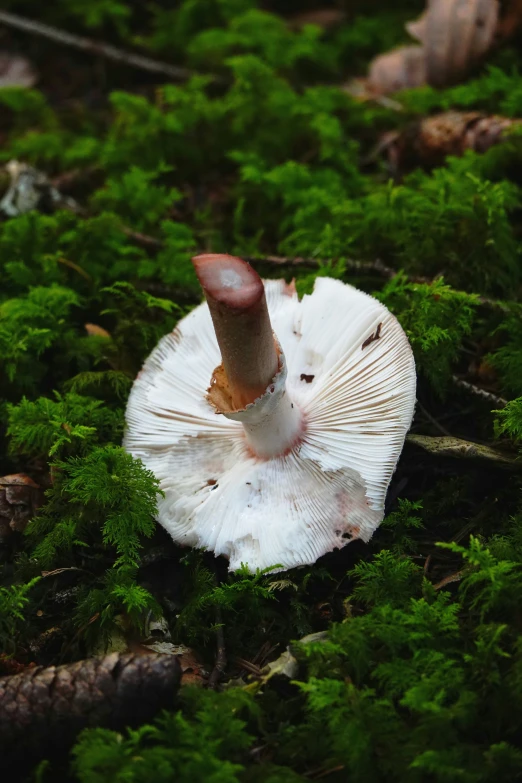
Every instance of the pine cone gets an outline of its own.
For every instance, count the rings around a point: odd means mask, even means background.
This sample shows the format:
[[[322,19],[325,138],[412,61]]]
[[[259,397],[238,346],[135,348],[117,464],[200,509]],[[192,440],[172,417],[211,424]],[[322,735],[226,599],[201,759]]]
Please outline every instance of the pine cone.
[[[48,758],[52,748],[58,748],[61,754],[73,743],[78,731],[89,726],[100,726],[118,730],[128,725],[134,726],[151,720],[159,710],[173,706],[175,694],[180,682],[181,672],[177,657],[173,655],[143,655],[113,653],[104,657],[94,658],[56,667],[36,667],[15,675],[0,678],[0,769],[10,771],[10,783],[22,778],[26,771],[43,757]]]

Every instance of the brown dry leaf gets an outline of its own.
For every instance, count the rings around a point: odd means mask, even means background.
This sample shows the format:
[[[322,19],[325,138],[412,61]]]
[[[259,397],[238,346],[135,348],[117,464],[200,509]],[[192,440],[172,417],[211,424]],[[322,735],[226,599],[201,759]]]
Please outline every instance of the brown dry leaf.
[[[38,78],[37,74],[29,60],[22,56],[7,52],[1,50],[0,55],[0,88],[7,87],[24,87],[28,88],[33,87]]]
[[[417,21],[406,26],[409,32],[422,42],[425,52],[427,83],[433,86],[440,87],[461,81],[491,48],[494,43],[499,14],[499,0],[429,0],[427,11]]]
[[[498,385],[498,375],[496,369],[484,358],[482,358],[476,367],[475,375],[479,382],[486,385],[490,385],[494,386]]]
[[[86,323],[84,327],[86,331],[89,336],[97,336],[108,339],[112,339],[110,333],[105,329],[96,324]]]
[[[6,676],[19,674],[25,670],[35,668],[36,664],[33,662],[26,664],[20,662],[14,659],[3,653],[0,656],[0,676]]]
[[[185,652],[179,653],[177,655],[180,665],[182,673],[181,682],[182,685],[202,685],[206,680],[205,672],[203,667],[193,650],[189,648],[185,648]]]
[[[477,112],[466,112],[450,111],[425,118],[409,126],[401,133],[386,134],[381,141],[378,151],[386,150],[391,167],[396,171],[407,171],[419,165],[430,168],[442,165],[448,155],[461,156],[467,148],[482,153],[503,140],[506,131],[522,124],[522,120],[516,120],[494,115],[490,116]]]
[[[485,152],[492,146],[500,142],[504,137],[505,131],[522,125],[522,120],[493,115],[494,116],[482,116],[468,126],[464,139],[464,148],[473,150],[480,153]]]
[[[426,83],[436,87],[441,87],[460,82],[477,65],[497,42],[499,37],[499,0],[428,0],[428,7],[419,18],[406,24],[406,30],[422,45],[404,47],[389,52],[376,58],[370,66],[369,81],[375,91],[385,94],[406,88],[416,87]],[[522,17],[522,0],[512,0],[512,14],[504,19],[506,30],[518,26]]]
[[[449,575],[445,577],[437,583],[433,585],[434,590],[439,590],[451,583],[454,583],[462,580],[462,579],[465,574],[465,570],[462,570],[455,573]]]
[[[404,25],[407,31],[411,36],[413,38],[420,43],[423,44],[425,39],[427,22],[428,11],[426,9],[417,20],[410,21]]]
[[[205,671],[195,652],[184,645],[175,645],[167,641],[160,641],[149,644],[141,642],[130,642],[127,649],[131,652],[144,655],[163,654],[176,656],[180,665],[182,674],[181,681],[181,685],[202,685],[206,680]]]
[[[368,88],[378,94],[389,94],[404,89],[418,87],[426,83],[426,68],[423,47],[413,45],[398,48],[376,57],[370,65],[368,77]]]

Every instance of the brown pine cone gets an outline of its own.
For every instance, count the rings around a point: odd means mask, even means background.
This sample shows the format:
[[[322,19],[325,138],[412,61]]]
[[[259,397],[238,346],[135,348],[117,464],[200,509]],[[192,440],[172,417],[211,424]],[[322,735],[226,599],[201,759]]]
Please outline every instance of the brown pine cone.
[[[176,655],[144,655],[112,653],[106,656],[84,660],[71,664],[27,669],[19,674],[0,678],[0,771],[9,771],[11,783],[19,779],[42,758],[48,758],[54,747],[63,756],[81,729],[94,725],[118,730],[128,725],[133,726],[149,721],[162,709],[173,708],[181,676],[180,666]]]

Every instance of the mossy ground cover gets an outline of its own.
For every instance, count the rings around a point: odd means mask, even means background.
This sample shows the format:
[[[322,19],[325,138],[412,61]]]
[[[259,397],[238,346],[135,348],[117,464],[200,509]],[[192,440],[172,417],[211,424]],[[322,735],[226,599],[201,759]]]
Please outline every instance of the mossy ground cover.
[[[506,48],[464,84],[445,90],[422,88],[397,96],[403,110],[353,98],[340,85],[365,70],[371,57],[407,39],[402,24],[422,9],[422,3],[349,2],[347,21],[332,30],[290,27],[283,16],[302,9],[302,4],[228,0],[146,4],[125,0],[60,0],[45,7],[31,0],[10,0],[9,10],[128,48],[136,46],[193,72],[187,81],[174,84],[12,31],[8,43],[31,55],[42,77],[37,89],[0,89],[0,161],[23,160],[48,174],[80,207],[75,210],[34,211],[0,222],[0,475],[26,472],[45,489],[45,502],[24,532],[6,539],[1,551],[0,634],[2,662],[62,664],[108,649],[122,626],[139,638],[151,616],[165,616],[175,642],[193,647],[208,670],[214,665],[217,624],[222,625],[229,664],[220,691],[184,687],[177,710],[125,735],[98,728],[82,734],[71,756],[41,766],[32,779],[89,783],[168,781],[215,782],[371,781],[495,783],[522,779],[522,485],[518,451],[522,437],[522,149],[516,133],[483,155],[469,152],[433,170],[419,168],[392,178],[383,158],[371,154],[381,135],[437,110],[470,109],[522,117],[521,47]],[[376,295],[397,315],[409,337],[418,366],[418,403],[412,433],[432,437],[457,437],[501,450],[507,461],[465,459],[407,443],[388,493],[386,520],[367,546],[357,541],[312,566],[282,574],[228,574],[226,564],[208,554],[177,548],[153,521],[158,488],[155,477],[121,448],[126,399],[133,379],[158,339],[200,300],[190,260],[195,251],[227,252],[250,258],[264,276],[296,278],[299,292],[309,291],[317,274],[330,274]],[[249,681],[241,661],[259,661],[262,649],[276,657],[292,642],[316,631],[328,631],[322,639],[291,647],[300,664],[296,680]],[[310,264],[272,265],[265,260],[274,255],[310,259]],[[376,260],[398,271],[390,280],[380,276]],[[494,394],[481,397],[455,378]]]

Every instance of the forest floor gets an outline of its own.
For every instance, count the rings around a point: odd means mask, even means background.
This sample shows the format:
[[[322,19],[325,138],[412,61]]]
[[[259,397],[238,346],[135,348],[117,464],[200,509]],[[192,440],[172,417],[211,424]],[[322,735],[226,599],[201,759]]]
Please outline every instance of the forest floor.
[[[422,1],[356,0],[323,6],[286,1],[198,0],[144,4],[133,0],[10,0],[0,15],[0,688],[0,767],[5,781],[281,783],[305,782],[497,783],[522,779],[522,461],[522,132],[522,39],[513,34],[449,84],[390,89],[363,81],[375,57],[413,41],[404,26],[423,12]],[[280,573],[229,572],[226,559],[176,545],[156,521],[158,479],[121,447],[127,399],[135,377],[153,348],[202,298],[190,257],[201,252],[228,253],[247,259],[264,278],[295,278],[299,296],[312,292],[317,275],[339,279],[377,297],[396,315],[412,345],[418,374],[416,414],[387,494],[384,520],[368,544],[357,539],[308,566]]]

